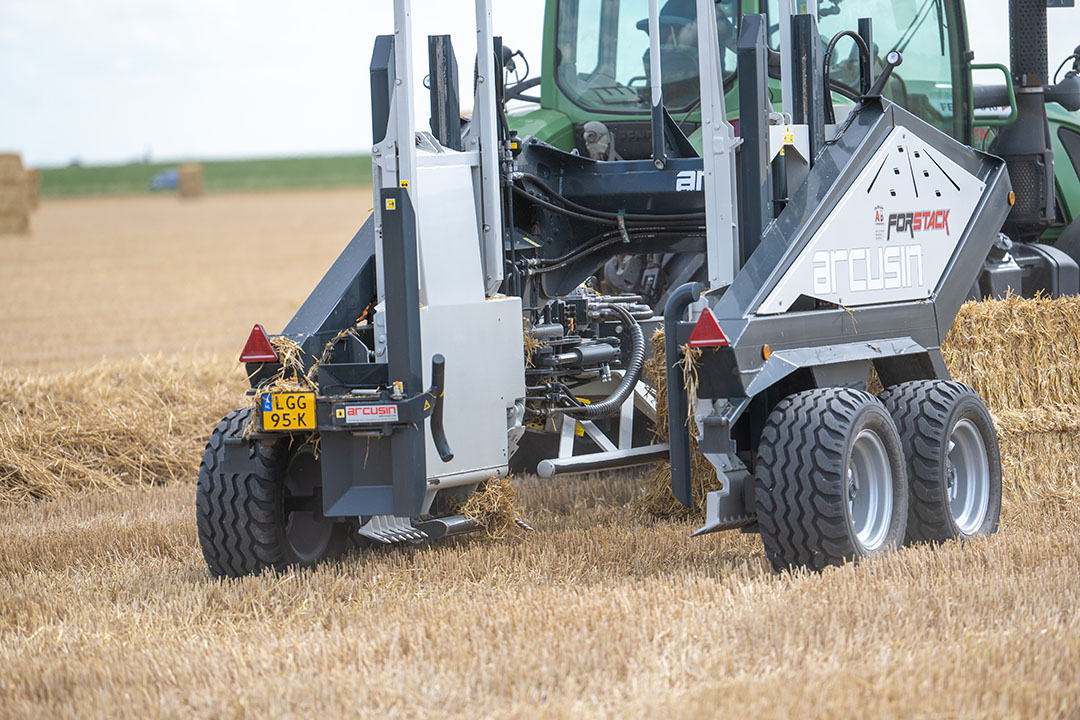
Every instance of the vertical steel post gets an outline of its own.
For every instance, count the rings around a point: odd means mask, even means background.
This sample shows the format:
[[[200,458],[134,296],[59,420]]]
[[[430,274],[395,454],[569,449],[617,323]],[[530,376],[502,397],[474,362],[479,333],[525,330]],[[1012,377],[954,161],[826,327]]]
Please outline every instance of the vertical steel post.
[[[665,142],[664,106],[663,97],[659,13],[659,0],[649,0],[650,77],[651,83],[651,120],[653,159],[654,165],[659,169],[663,169],[667,162]]]
[[[386,189],[382,192],[383,212],[383,271],[386,278],[386,339],[389,381],[394,385],[401,382],[401,391],[407,396],[423,392],[419,298],[419,280],[416,218],[409,191],[403,187]],[[424,425],[420,424],[396,429],[391,436],[391,475],[393,487],[393,514],[399,517],[417,517],[422,509],[426,488],[426,467]]]
[[[858,21],[858,33],[865,42],[869,50],[868,56],[864,58],[860,56],[860,74],[864,84],[860,91],[864,94],[872,87],[875,81],[873,59],[874,55],[873,32],[873,20],[870,18],[860,18]]]
[[[778,5],[780,32],[781,64],[782,111],[790,117],[794,117],[793,100],[793,83],[794,67],[790,51],[792,39],[791,24],[793,15],[803,13],[813,14],[817,18],[818,8],[817,0],[778,0]]]
[[[772,181],[770,175],[769,116],[772,109],[768,96],[766,15],[761,14],[743,15],[737,47],[740,118],[740,134],[743,141],[740,166],[740,215],[741,219],[740,268],[757,247],[765,227],[772,220]]]
[[[394,0],[395,28],[395,53],[396,85],[394,95],[398,165],[398,186],[413,191],[413,197],[418,197],[415,193],[416,163],[415,138],[415,121],[412,86],[413,76],[412,43],[411,0]]]
[[[458,73],[458,67],[450,35],[429,36],[429,65],[431,113],[430,124],[433,134],[444,147],[456,150],[462,150]]]
[[[793,123],[809,125],[809,154],[812,163],[825,144],[825,133],[823,71],[823,54],[818,32],[816,17],[808,14],[799,14],[792,18],[792,39],[791,54],[793,58]]]
[[[723,90],[723,77],[719,51],[715,4],[713,0],[697,0],[699,65],[703,150],[704,194],[706,214],[706,255],[709,287],[716,288],[728,286],[733,281],[739,261],[738,219],[735,150],[739,143],[732,126],[727,119]]]
[[[503,262],[504,258],[499,172],[499,150],[497,138],[498,109],[496,98],[496,83],[501,82],[502,70],[495,66],[491,0],[475,0],[477,38],[477,83],[473,121],[478,127],[480,160],[482,209],[480,223],[480,246],[486,293],[490,295],[498,291],[504,276]]]

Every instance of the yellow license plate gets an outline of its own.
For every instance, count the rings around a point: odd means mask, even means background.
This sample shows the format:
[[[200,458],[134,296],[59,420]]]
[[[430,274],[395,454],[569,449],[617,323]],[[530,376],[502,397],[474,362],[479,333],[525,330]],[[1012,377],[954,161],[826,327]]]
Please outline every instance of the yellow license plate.
[[[316,429],[315,406],[315,393],[307,392],[294,392],[290,393],[271,393],[262,397],[262,425],[264,431],[311,430]]]

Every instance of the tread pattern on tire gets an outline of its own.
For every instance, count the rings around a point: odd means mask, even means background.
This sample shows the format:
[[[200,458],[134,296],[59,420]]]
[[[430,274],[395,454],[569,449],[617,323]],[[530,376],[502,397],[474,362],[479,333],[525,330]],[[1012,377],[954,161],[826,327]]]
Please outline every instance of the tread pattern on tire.
[[[909,514],[906,538],[908,542],[943,541],[958,536],[948,506],[942,502],[942,466],[944,447],[943,435],[947,432],[952,409],[966,397],[971,397],[986,411],[982,398],[969,386],[954,381],[920,380],[905,383],[885,389],[879,396],[892,415],[900,433],[905,453],[909,482]],[[992,476],[996,468],[997,486],[996,508],[1000,512],[1000,457],[995,432],[992,438],[985,438]],[[989,532],[996,532],[997,516],[995,512]],[[995,506],[995,499],[991,497],[991,512]]]
[[[200,464],[197,494],[197,520],[198,534],[204,557],[212,573],[217,576],[232,577],[255,573],[269,567],[281,570],[286,564],[278,529],[274,476],[278,471],[280,449],[278,445],[266,447],[256,442],[250,473],[222,473],[226,439],[242,437],[253,409],[249,407],[234,411],[221,420],[210,436]]]
[[[847,436],[842,428],[849,427],[862,407],[869,403],[880,404],[872,395],[851,389],[823,388],[790,396],[775,406],[762,433],[755,476],[755,494],[761,535],[767,556],[777,569],[802,565],[819,571],[828,565],[840,565],[858,556],[860,551],[853,541],[846,506],[848,502],[847,472],[844,463]]]

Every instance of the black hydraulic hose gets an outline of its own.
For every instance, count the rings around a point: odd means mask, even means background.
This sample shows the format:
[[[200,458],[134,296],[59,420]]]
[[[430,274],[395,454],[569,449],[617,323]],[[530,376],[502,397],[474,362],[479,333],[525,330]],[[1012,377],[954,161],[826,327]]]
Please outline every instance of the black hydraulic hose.
[[[845,37],[852,39],[858,48],[861,61],[860,68],[867,67],[871,59],[870,49],[863,37],[852,31],[846,30],[835,35],[828,45],[824,57],[825,116],[826,124],[835,124],[835,112],[831,92],[830,69],[833,54],[838,42]],[[869,78],[861,74],[860,81],[862,95],[868,94],[870,86]]]
[[[556,408],[552,412],[568,414],[576,418],[591,420],[612,416],[620,412],[622,406],[632,392],[638,381],[645,360],[646,346],[644,335],[639,324],[626,310],[618,306],[612,306],[610,310],[621,317],[630,332],[632,347],[629,364],[619,384],[610,396],[599,402],[580,407],[570,408]]]
[[[530,193],[514,184],[512,187],[513,192],[526,198],[532,202],[541,206],[551,211],[569,218],[597,224],[608,225],[617,225],[617,219],[610,220],[574,211],[555,204]]]
[[[664,313],[666,382],[668,410],[669,444],[669,458],[671,473],[671,484],[673,495],[687,507],[692,507],[690,437],[686,426],[688,411],[688,401],[685,396],[681,373],[679,369],[679,351],[677,327],[687,307],[698,300],[706,288],[702,283],[692,282],[680,286],[668,299]]]
[[[539,267],[531,269],[530,273],[534,275],[548,273],[562,268],[588,255],[610,246],[622,243],[621,233],[611,232],[597,237],[567,254],[559,257],[543,261]],[[655,238],[665,234],[672,234],[671,229],[663,228],[635,228],[628,233],[634,238]],[[704,226],[687,226],[682,236],[687,237],[692,237],[704,232]]]

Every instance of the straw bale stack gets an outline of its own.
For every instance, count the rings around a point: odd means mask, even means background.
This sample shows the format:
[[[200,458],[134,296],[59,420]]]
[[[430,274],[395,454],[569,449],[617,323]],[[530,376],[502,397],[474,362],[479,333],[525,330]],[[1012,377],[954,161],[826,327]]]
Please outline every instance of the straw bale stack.
[[[181,164],[178,168],[178,187],[180,198],[197,198],[203,196],[203,170],[201,164],[195,163]]]
[[[25,234],[29,232],[29,211],[26,184],[26,177],[21,158],[18,154],[0,154],[0,234]]]
[[[954,379],[972,386],[987,402],[999,434],[1006,503],[1057,501],[1080,503],[1080,297],[1025,299],[1013,297],[1003,300],[964,304],[944,345],[943,355]],[[718,485],[712,468],[699,453],[693,452],[692,475],[695,510],[686,509],[670,496],[670,469],[665,462],[655,467],[638,509],[658,517],[686,517],[702,513],[704,495]],[[646,381],[657,389],[658,437],[667,441],[667,422],[662,330],[653,339],[655,357],[646,367]],[[692,450],[697,446],[692,436]]]

